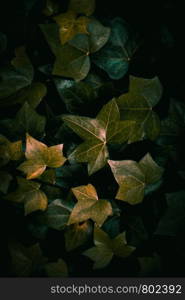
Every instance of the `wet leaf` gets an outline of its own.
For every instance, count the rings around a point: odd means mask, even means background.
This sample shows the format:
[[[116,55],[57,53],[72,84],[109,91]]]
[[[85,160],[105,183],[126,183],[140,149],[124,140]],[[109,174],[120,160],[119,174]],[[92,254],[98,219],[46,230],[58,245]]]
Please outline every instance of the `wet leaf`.
[[[68,225],[85,221],[89,219],[92,219],[98,226],[102,226],[102,225],[107,218],[108,216],[112,215],[112,207],[110,203],[106,200],[102,199],[98,199],[98,196],[94,187],[90,184],[89,184],[85,186],[80,186],[72,189],[73,192],[78,201],[78,202],[73,209],[70,216],[68,223]]]
[[[125,232],[120,234],[113,239],[112,239],[108,236],[106,232],[95,226],[94,231],[94,242],[95,246],[83,252],[84,255],[88,257],[92,260],[94,261],[93,269],[100,269],[106,267],[111,261],[114,255],[120,257],[125,258],[132,254],[132,252],[136,249],[133,247],[128,245],[126,240],[126,236]]]
[[[129,133],[132,123],[133,122],[128,121],[124,121],[120,122],[119,111],[115,100],[114,99],[103,106],[103,107],[97,116],[95,120],[87,117],[82,117],[70,115],[63,116],[62,120],[63,119],[66,124],[82,138],[85,142],[78,146],[76,150],[70,155],[69,159],[74,159],[78,162],[88,162],[88,168],[89,176],[105,166],[107,162],[108,157],[108,153],[107,144],[116,143],[120,144],[127,141],[129,137]]]
[[[135,161],[130,160],[116,161],[109,160],[108,162],[110,166],[116,180],[119,185],[119,189],[116,196],[116,199],[121,200],[127,202],[132,205],[138,204],[138,203],[142,202],[147,185],[154,183],[161,179],[164,169],[158,166],[152,158],[148,152],[138,163]]]
[[[120,109],[121,119],[126,120],[132,120],[136,122],[133,125],[132,132],[130,136],[129,142],[135,142],[141,140],[146,137],[152,140],[156,139],[160,132],[160,121],[158,116],[152,109],[159,101],[162,95],[162,87],[159,78],[155,77],[151,79],[147,79],[130,76],[129,92],[120,96],[117,100],[118,105]]]

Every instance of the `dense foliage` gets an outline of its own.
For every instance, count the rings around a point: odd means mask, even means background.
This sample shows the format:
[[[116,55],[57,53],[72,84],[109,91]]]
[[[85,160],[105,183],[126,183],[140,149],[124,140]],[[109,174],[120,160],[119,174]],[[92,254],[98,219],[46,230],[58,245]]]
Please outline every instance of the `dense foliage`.
[[[176,22],[172,16],[180,14],[182,2],[166,0],[159,4],[154,1],[124,1],[124,5],[116,1],[74,0],[63,1],[57,0],[23,0],[14,2],[10,13],[9,0],[3,14],[7,13],[7,19],[2,22],[0,37],[0,184],[1,276],[62,276],[184,276],[185,250],[185,165],[183,140],[185,131],[185,110],[183,80],[178,69],[182,67],[181,31],[183,27],[180,19]]]

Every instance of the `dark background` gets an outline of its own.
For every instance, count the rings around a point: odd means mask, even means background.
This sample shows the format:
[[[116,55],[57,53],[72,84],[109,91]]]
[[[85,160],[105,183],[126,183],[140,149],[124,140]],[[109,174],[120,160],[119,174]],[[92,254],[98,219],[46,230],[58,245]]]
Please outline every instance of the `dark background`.
[[[142,0],[137,1],[131,0],[118,1],[114,0],[97,0],[95,16],[101,20],[118,16],[122,17],[139,32],[142,38],[143,42],[137,54],[130,67],[129,73],[136,76],[149,78],[153,76],[158,76],[164,88],[163,100],[158,109],[160,116],[163,117],[167,115],[169,100],[171,96],[184,102],[185,79],[184,73],[184,61],[185,53],[184,48],[185,26],[185,13],[184,1],[176,0],[166,0],[162,1],[150,0],[146,1]],[[25,44],[30,57],[34,66],[43,65],[48,63],[52,59],[52,55],[41,33],[38,29],[38,24],[42,23],[45,19],[41,12],[45,1],[38,0],[25,0],[15,1],[6,0],[1,4],[0,15],[0,31],[7,35],[8,43],[7,51],[1,58],[1,65],[5,64],[14,56],[14,49],[18,46]],[[167,276],[185,276],[185,258],[182,254],[185,249],[185,244],[184,239],[185,227],[176,237],[158,236],[153,237],[152,233],[155,226],[153,219],[152,204],[145,203],[142,210],[136,208],[136,215],[138,212],[144,216],[144,221],[151,233],[146,243],[137,251],[143,255],[155,250],[162,258],[162,272],[156,275]],[[23,240],[27,238],[24,221],[14,216],[14,211],[9,207],[0,204],[0,248],[2,252],[0,259],[2,263],[0,271],[0,276],[9,276],[8,269],[9,256],[6,246],[7,236],[12,229],[11,222],[14,217],[20,231],[20,235]],[[112,265],[104,270],[96,273],[96,275],[104,276],[111,274],[110,276],[133,276],[136,272],[138,267],[136,261],[127,261],[120,265],[119,260],[115,259]],[[58,242],[59,238],[58,232],[51,230],[48,235],[44,247],[49,247],[49,252],[52,257],[52,251],[49,245],[55,246],[57,250],[54,256],[58,254],[63,247],[64,241]],[[175,172],[173,174],[173,165],[170,165],[171,173],[167,175],[168,179],[166,186],[163,186],[163,192],[172,192],[179,188],[183,188],[183,183],[179,183],[178,179]],[[88,274],[88,262],[84,261],[84,258],[77,259],[78,253],[74,253],[73,257],[81,276],[90,276],[95,274]],[[148,142],[144,142],[138,148],[140,152],[137,156],[141,156],[144,149],[148,148],[150,150],[153,146]],[[162,34],[162,28],[167,28],[172,38],[164,41]],[[44,75],[40,72],[35,71],[35,80],[45,81]],[[49,88],[49,96],[56,98],[56,92],[52,84]],[[92,176],[91,181],[102,180],[103,171],[96,174],[96,180]],[[67,5],[67,1],[61,1],[61,8],[64,12]],[[161,213],[166,206],[160,198],[161,204]],[[134,148],[131,146],[128,151],[132,154],[134,153]],[[55,105],[51,103],[52,108],[55,112]],[[148,215],[143,214],[146,211],[150,211]],[[125,84],[121,80],[118,85]],[[181,156],[184,157],[184,149]],[[12,114],[8,110],[7,114]],[[41,105],[40,110],[44,109]],[[5,214],[8,210],[8,216]],[[4,110],[1,115],[5,113]]]

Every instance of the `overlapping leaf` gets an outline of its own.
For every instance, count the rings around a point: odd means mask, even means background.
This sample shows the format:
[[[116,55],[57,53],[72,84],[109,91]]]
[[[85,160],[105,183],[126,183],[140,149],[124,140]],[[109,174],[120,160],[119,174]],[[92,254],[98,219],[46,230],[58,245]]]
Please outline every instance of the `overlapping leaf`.
[[[83,254],[87,256],[92,260],[94,261],[93,269],[100,269],[106,267],[111,261],[114,255],[120,257],[125,258],[132,254],[132,252],[136,249],[133,247],[128,245],[126,239],[126,233],[121,233],[113,239],[112,239],[108,236],[106,232],[95,226],[94,231],[94,242],[95,246],[85,251]]]
[[[93,61],[97,66],[101,68],[108,73],[109,77],[113,79],[119,79],[123,77],[127,73],[131,59],[137,49],[138,45],[138,39],[136,39],[136,35],[131,31],[127,23],[123,19],[119,18],[115,18],[110,22],[111,30],[111,34],[108,43],[98,53],[93,56]]]
[[[144,198],[145,192],[147,186],[156,182],[160,179],[163,173],[163,168],[157,165],[148,152],[138,163],[131,160],[115,161],[109,160],[108,162],[110,166],[116,180],[119,185],[119,189],[116,196],[116,199],[121,200],[127,202],[132,205],[138,204],[138,203],[142,202],[143,198]]]
[[[72,11],[68,11],[68,12],[61,14],[55,17],[54,18],[54,19],[59,26],[59,35],[62,46],[63,45],[75,37],[75,35],[80,34],[88,34],[87,27],[88,24],[90,20],[87,17],[83,16],[77,17],[76,13]]]
[[[68,223],[69,225],[71,224],[78,223],[91,219],[99,225],[97,226],[101,226],[107,218],[109,216],[112,214],[112,207],[110,203],[106,200],[102,199],[98,199],[98,196],[94,187],[90,184],[89,184],[85,186],[81,186],[74,188],[72,188],[72,190],[78,201],[78,202],[73,209],[70,216]]]
[[[59,30],[57,24],[47,24],[39,25],[52,51],[56,57],[56,60],[53,69],[53,75],[57,75],[72,78],[76,80],[81,80],[85,78],[89,72],[90,68],[90,59],[89,55],[97,51],[103,47],[106,43],[109,37],[110,33],[110,29],[101,25],[97,20],[93,19],[87,26],[88,35],[84,34],[78,34],[71,40],[66,44],[62,46],[60,42],[59,35]]]
[[[21,158],[23,154],[22,147],[22,141],[11,142],[5,137],[1,135],[0,136],[0,166],[6,165],[10,160],[17,161]]]
[[[88,162],[88,168],[89,176],[105,166],[108,158],[108,154],[107,143],[122,143],[128,140],[130,132],[130,129],[132,125],[132,121],[120,121],[120,117],[118,107],[114,99],[107,104],[103,107],[97,116],[95,120],[87,117],[82,117],[70,115],[63,116],[63,119],[67,125],[81,137],[85,142],[78,146],[76,150],[71,154],[70,158],[73,159],[73,158],[79,162]]]
[[[152,109],[159,101],[162,95],[162,87],[159,78],[155,77],[151,79],[147,79],[130,76],[130,80],[129,89],[128,93],[121,95],[117,100],[118,105],[120,109],[121,117],[124,120],[134,120],[135,122],[133,125],[132,132],[130,136],[129,143],[141,140],[146,137],[152,140],[156,139],[160,132],[160,121],[158,116]]]
[[[23,178],[19,177],[17,179],[18,187],[15,192],[9,193],[6,197],[7,200],[17,203],[23,203],[24,207],[25,215],[27,215],[35,211],[39,210],[43,211],[47,209],[48,200],[46,194],[41,190],[40,189],[41,184],[38,183],[33,181],[29,181]]]
[[[80,224],[77,223],[67,227],[65,233],[65,243],[66,251],[71,251],[86,243],[89,239],[91,237],[92,227],[90,221],[87,221]]]
[[[27,175],[27,179],[31,179],[36,178],[43,174],[47,167],[53,168],[57,168],[63,165],[66,160],[66,159],[63,155],[63,144],[58,145],[49,147],[35,139],[28,134],[27,133],[26,144],[26,150],[25,155],[27,159],[26,161],[21,164],[18,168],[18,169],[22,171]]]
[[[37,113],[26,101],[23,106],[21,108],[17,113],[14,119],[9,119],[1,121],[1,124],[3,132],[7,132],[5,133],[12,138],[18,137],[18,138],[22,137],[23,138],[27,132],[32,135],[36,137],[42,137],[44,133],[46,123],[46,119],[45,116],[42,116]]]

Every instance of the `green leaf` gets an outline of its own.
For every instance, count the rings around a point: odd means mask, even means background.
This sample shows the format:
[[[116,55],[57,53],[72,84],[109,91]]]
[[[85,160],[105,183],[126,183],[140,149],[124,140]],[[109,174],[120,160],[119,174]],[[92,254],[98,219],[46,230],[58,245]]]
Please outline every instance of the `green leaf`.
[[[178,235],[179,233],[184,231],[185,227],[185,190],[181,190],[176,192],[166,194],[167,206],[166,212],[165,213],[160,220],[156,229],[155,234],[164,236],[163,235],[172,237]]]
[[[16,161],[20,160],[23,155],[22,148],[22,141],[11,142],[5,137],[1,135],[0,136],[0,166],[6,165],[10,160]]]
[[[43,265],[47,260],[43,255],[39,244],[38,243],[29,247],[25,247],[25,246],[15,241],[10,241],[8,247],[10,253],[11,261],[11,266],[13,274],[18,277],[28,277],[32,276],[37,267],[39,267]]]
[[[161,179],[164,170],[156,164],[148,152],[138,163],[134,161],[130,160],[117,161],[109,160],[108,162],[110,166],[116,180],[119,185],[119,189],[116,196],[116,199],[121,200],[127,202],[132,205],[138,204],[138,203],[142,202],[147,185],[154,183]]]
[[[39,210],[43,211],[46,210],[48,202],[47,197],[44,192],[40,190],[40,184],[36,182],[25,180],[27,179],[17,177],[18,187],[15,192],[9,193],[6,197],[7,200],[10,201],[17,203],[23,203],[24,207],[25,215],[27,215],[35,211]]]
[[[62,259],[60,259],[56,262],[52,262],[45,264],[45,269],[48,276],[49,277],[68,277],[68,268],[66,262]]]
[[[136,37],[131,30],[128,25],[123,19],[119,18],[115,18],[110,22],[111,30],[111,34],[108,42],[105,47],[100,50],[97,54],[93,55],[93,62],[99,67],[108,73],[109,77],[116,80],[120,79],[127,73],[129,66],[132,57],[137,49],[138,45],[138,40],[137,42]]]
[[[156,139],[160,132],[160,121],[158,116],[152,109],[159,101],[162,95],[162,87],[159,78],[155,77],[151,79],[147,79],[130,76],[129,92],[120,96],[117,100],[118,105],[120,109],[121,119],[126,120],[134,120],[132,131],[130,135],[129,141],[130,143],[135,142],[141,140],[146,137],[152,140]]]
[[[0,104],[4,105],[4,98],[8,97],[14,94],[21,89],[25,87],[30,85],[32,83],[34,72],[33,67],[28,57],[25,52],[25,48],[24,47],[20,47],[15,50],[15,58],[13,59],[11,64],[6,67],[2,68],[0,71],[0,75],[1,79],[0,84]]]
[[[162,121],[161,128],[161,137],[165,136],[174,137],[178,137],[183,135],[185,130],[185,106],[183,102],[178,101],[174,99],[171,99],[169,108],[168,117]]]
[[[110,33],[110,29],[102,25],[96,20],[94,19],[88,24],[87,29],[90,35],[82,34],[77,34],[69,43],[62,46],[60,42],[59,35],[59,30],[57,24],[49,24],[39,25],[52,51],[56,57],[56,59],[53,70],[53,75],[55,75],[72,78],[78,81],[85,78],[89,72],[90,68],[90,60],[89,55],[97,51],[103,47],[106,43],[109,37]]]
[[[52,228],[58,230],[63,230],[66,225],[67,225],[69,217],[71,210],[68,206],[59,199],[56,199],[49,204],[47,210],[43,213],[39,219],[41,222],[41,223],[46,225],[50,228]]]
[[[73,209],[70,216],[68,223],[68,225],[85,221],[89,219],[92,219],[98,226],[102,226],[102,225],[107,218],[108,216],[112,215],[112,207],[110,203],[106,200],[102,199],[98,199],[98,196],[94,187],[90,184],[89,184],[85,186],[80,186],[72,189],[73,192],[78,201],[78,202]]]
[[[67,227],[65,233],[65,243],[66,251],[71,251],[83,245],[88,241],[90,236],[91,236],[92,228],[91,224],[89,221],[78,224],[74,224]]]
[[[32,135],[38,137],[39,137],[43,136],[45,128],[46,123],[46,119],[45,116],[42,116],[37,113],[26,101],[23,106],[21,108],[16,115],[15,119],[9,119],[1,121],[2,128],[3,128],[10,137],[14,138],[15,136],[23,138],[27,132]]]
[[[65,163],[66,159],[63,155],[63,144],[58,145],[49,147],[35,139],[28,134],[27,133],[26,142],[26,150],[25,155],[27,159],[26,161],[21,164],[18,168],[20,170],[27,174],[27,179],[33,179],[38,177],[42,175],[46,168],[47,167],[53,168],[57,168],[61,166]]]
[[[77,17],[76,13],[72,11],[68,11],[65,13],[61,13],[63,14],[58,15],[53,18],[59,26],[59,33],[61,44],[63,45],[74,38],[77,34],[88,34],[87,28],[88,22],[89,24],[90,19],[84,16]]]
[[[95,9],[95,0],[70,0],[69,5],[69,9],[77,13],[78,14],[84,14],[88,16],[92,15]]]
[[[70,155],[69,159],[74,159],[78,162],[88,162],[88,168],[89,176],[105,166],[107,162],[108,157],[108,153],[107,144],[116,143],[120,144],[128,140],[129,136],[129,132],[132,124],[132,122],[128,121],[120,121],[119,111],[115,100],[114,99],[107,104],[103,106],[96,119],[92,119],[87,117],[82,117],[70,115],[63,116],[62,118],[67,125],[85,141]]]
[[[120,257],[125,258],[129,256],[135,249],[134,247],[130,246],[127,244],[125,232],[120,234],[113,239],[110,238],[104,231],[97,227],[95,227],[94,230],[94,241],[95,247],[89,249],[82,253],[88,257],[92,260],[94,261],[93,269],[100,269],[106,267],[111,261],[114,255]]]

